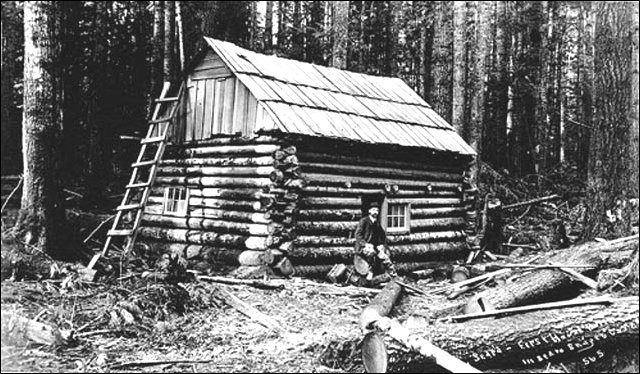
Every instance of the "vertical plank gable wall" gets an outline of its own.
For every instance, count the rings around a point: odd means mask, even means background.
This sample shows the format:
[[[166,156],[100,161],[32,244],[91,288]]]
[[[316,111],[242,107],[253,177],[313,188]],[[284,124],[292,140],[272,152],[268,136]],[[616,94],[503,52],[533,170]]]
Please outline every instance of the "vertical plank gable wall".
[[[181,114],[184,119],[183,124],[179,119],[178,127],[184,126],[184,131],[176,131],[176,134],[184,134],[184,141],[190,142],[209,138],[217,134],[228,134],[241,133],[245,135],[250,135],[255,127],[258,102],[244,85],[235,77],[215,53],[209,52],[202,61],[194,69],[187,79],[187,87],[183,110]]]

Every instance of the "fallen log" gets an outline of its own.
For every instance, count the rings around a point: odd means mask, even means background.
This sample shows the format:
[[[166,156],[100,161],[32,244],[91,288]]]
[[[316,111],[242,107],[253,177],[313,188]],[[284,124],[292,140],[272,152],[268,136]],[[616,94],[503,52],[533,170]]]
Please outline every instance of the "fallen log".
[[[561,196],[555,194],[553,195],[547,196],[530,200],[522,202],[506,205],[502,206],[502,210],[507,210],[525,206],[527,206],[551,200],[557,199]]]
[[[460,315],[444,317],[443,320],[458,322],[482,318],[499,317],[534,311],[554,309],[560,309],[568,307],[599,304],[604,305],[609,305],[613,303],[613,299],[608,296],[602,296],[598,297],[585,299],[575,299],[571,300],[547,303],[500,309]]]
[[[390,313],[400,296],[403,288],[395,281],[391,280],[374,298],[368,306],[364,308],[359,317],[359,325],[362,330],[368,330],[373,328],[372,324],[376,322],[381,318],[386,316]]]
[[[283,327],[276,321],[272,318],[261,312],[257,309],[241,300],[223,287],[218,287],[218,291],[227,304],[231,306],[241,313],[245,315],[251,319],[255,320],[266,327],[279,333],[284,333],[285,331]]]
[[[592,356],[601,359],[623,347],[637,350],[638,338],[638,298],[615,299],[612,305],[598,305],[578,306],[556,310],[535,311],[506,317],[491,318],[459,323],[442,323],[411,328],[409,338],[415,339],[426,339],[460,359],[464,360],[481,369],[509,368],[542,366],[549,363],[579,361]],[[430,364],[428,359],[403,347],[391,347],[390,352],[398,366],[393,367],[393,371],[414,371]]]
[[[273,266],[273,268],[278,274],[283,276],[285,277],[289,277],[293,275],[299,275],[296,268],[295,269],[291,262],[287,257],[283,257],[277,264]]]
[[[30,319],[9,311],[3,311],[1,314],[1,320],[3,340],[5,336],[17,338],[24,338],[35,343],[40,344],[54,346],[66,345],[70,336],[68,332],[64,332],[56,327]]]
[[[541,269],[535,272],[522,276],[518,281],[505,284],[482,292],[478,295],[498,309],[548,301],[560,300],[572,297],[580,287],[573,278],[565,272],[552,269]],[[561,250],[549,255],[545,260],[558,263],[591,266],[583,268],[576,268],[577,272],[589,276],[594,276],[601,268],[619,266],[627,262],[631,251],[638,250],[638,235],[611,242],[591,242]]]
[[[381,319],[389,314],[401,295],[402,288],[399,284],[392,280],[377,294],[368,306],[364,308],[359,317],[359,325],[361,329],[365,334],[362,345],[362,358],[364,366],[367,372],[386,372],[388,358],[383,340],[373,329],[375,324]]]
[[[262,289],[275,290],[280,290],[285,288],[285,283],[281,281],[266,281],[243,279],[239,279],[223,277],[215,276],[197,276],[196,279],[200,281],[232,285],[238,285],[249,286]]]
[[[389,314],[400,297],[403,287],[392,279],[361,313],[359,319],[359,327],[364,331],[376,330],[384,332],[400,343],[434,360],[443,367],[452,372],[471,373],[479,372],[476,369],[454,357],[425,340],[410,339],[408,331],[396,321],[386,318]],[[366,368],[376,368],[385,373],[387,365],[387,355],[381,340],[375,341],[365,338],[362,348],[363,356],[363,363]],[[372,336],[376,332],[369,332],[368,337]]]

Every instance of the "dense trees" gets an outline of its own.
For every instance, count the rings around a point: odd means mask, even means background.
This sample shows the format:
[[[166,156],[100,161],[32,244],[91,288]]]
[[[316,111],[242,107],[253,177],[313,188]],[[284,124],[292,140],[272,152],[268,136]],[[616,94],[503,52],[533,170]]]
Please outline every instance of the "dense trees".
[[[163,80],[177,79],[181,71],[203,47],[202,35],[224,39],[255,50],[371,74],[399,76],[412,86],[479,151],[483,160],[496,169],[519,176],[544,175],[561,165],[574,167],[585,181],[590,180],[592,205],[590,233],[596,236],[611,205],[638,196],[638,170],[637,3],[548,2],[544,1],[511,2],[459,1],[432,2],[348,1],[183,2],[173,1],[133,2],[109,1],[105,2],[61,2],[58,14],[62,52],[61,74],[63,94],[59,103],[64,111],[61,141],[64,183],[80,186],[88,203],[97,204],[106,187],[105,180],[114,180],[119,172],[127,173],[137,143],[120,139],[119,135],[133,135],[143,130],[150,97],[156,96]],[[20,74],[23,60],[22,9],[27,2],[5,1],[2,10],[2,173],[20,171],[19,126],[23,90],[28,87]],[[539,178],[542,193],[545,178]]]

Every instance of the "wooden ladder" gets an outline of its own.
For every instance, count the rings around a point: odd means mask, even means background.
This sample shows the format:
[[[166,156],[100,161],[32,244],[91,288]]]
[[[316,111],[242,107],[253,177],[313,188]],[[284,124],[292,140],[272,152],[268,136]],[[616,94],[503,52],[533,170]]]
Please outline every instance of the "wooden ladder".
[[[87,267],[91,271],[100,258],[106,256],[114,238],[119,237],[124,237],[123,255],[128,255],[133,247],[137,236],[138,229],[142,220],[144,209],[151,191],[158,167],[158,163],[162,158],[168,140],[169,130],[178,108],[184,85],[181,85],[177,95],[173,97],[167,97],[170,87],[170,83],[165,81],[160,97],[154,101],[155,107],[145,138],[140,141],[141,145],[139,154],[132,166],[133,171],[121,203],[116,209],[116,215],[112,226],[108,233],[102,251],[94,256]],[[134,218],[129,221],[124,218],[131,212]],[[160,119],[160,115],[166,115]]]

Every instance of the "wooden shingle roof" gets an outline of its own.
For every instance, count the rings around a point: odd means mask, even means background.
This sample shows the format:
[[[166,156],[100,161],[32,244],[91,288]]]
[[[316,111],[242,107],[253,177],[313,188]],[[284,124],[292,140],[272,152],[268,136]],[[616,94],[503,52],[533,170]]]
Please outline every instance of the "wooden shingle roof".
[[[416,93],[399,78],[381,77],[346,71],[253,52],[230,43],[206,37],[206,41],[254,96],[272,118],[277,130],[297,134],[345,139],[366,142],[428,148],[439,151],[452,152],[465,155],[475,155],[475,151],[457,134],[453,127],[440,116]]]

